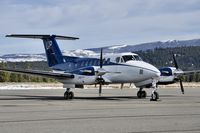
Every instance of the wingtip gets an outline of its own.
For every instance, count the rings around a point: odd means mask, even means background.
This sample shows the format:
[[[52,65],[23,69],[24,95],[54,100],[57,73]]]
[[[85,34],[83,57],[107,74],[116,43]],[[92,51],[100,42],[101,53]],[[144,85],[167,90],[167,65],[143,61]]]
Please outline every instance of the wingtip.
[[[12,35],[5,35],[5,37],[10,37]]]

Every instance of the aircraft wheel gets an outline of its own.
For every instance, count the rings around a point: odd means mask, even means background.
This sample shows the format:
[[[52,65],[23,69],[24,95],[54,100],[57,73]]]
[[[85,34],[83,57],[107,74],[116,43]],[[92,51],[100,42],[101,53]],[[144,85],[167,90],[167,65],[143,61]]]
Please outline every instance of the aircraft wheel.
[[[64,99],[68,100],[69,98],[69,92],[67,90],[64,94]]]
[[[146,98],[147,94],[146,95],[146,91],[141,91],[141,96],[142,98]]]
[[[146,91],[138,91],[137,93],[137,97],[140,98],[146,98],[146,94],[147,96]]]
[[[149,100],[153,101],[157,101],[158,98],[159,100],[159,94],[157,92],[153,92],[151,96],[151,99]]]
[[[143,91],[138,91],[137,93],[137,97],[140,98],[142,98],[142,93],[141,92]]]
[[[74,97],[74,93],[73,92],[69,92],[69,99],[73,99]]]

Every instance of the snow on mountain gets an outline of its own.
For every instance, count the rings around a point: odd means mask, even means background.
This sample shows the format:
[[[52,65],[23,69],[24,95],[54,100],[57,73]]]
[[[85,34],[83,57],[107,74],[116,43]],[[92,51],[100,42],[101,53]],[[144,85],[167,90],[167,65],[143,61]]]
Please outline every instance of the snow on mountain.
[[[29,61],[27,62],[31,61],[29,62],[40,61],[46,61],[47,59],[46,60],[46,55],[44,54],[9,54],[1,56],[0,57],[0,62],[24,62]],[[90,50],[85,50],[80,49],[76,50],[68,51],[65,50],[61,53],[65,56],[70,56],[83,57],[94,56],[98,55],[98,54]]]
[[[62,52],[64,56],[74,56],[83,57],[94,56],[98,54],[93,51],[89,50],[78,49],[76,50],[67,51],[65,50]]]
[[[126,45],[118,45],[110,47],[107,49],[113,49],[111,50],[115,49],[117,49],[128,46]]]

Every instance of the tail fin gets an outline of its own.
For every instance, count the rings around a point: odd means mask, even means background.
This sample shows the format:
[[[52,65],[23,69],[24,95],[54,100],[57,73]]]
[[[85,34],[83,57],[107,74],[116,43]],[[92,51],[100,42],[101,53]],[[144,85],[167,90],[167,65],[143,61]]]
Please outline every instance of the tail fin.
[[[13,34],[11,35],[6,35],[6,37],[10,37],[23,38],[40,39],[44,40],[43,41],[46,54],[49,67],[55,66],[55,65],[64,63],[64,61],[63,56],[57,43],[56,39],[65,40],[75,40],[80,38],[72,37],[65,36],[51,35],[38,35],[22,34]]]

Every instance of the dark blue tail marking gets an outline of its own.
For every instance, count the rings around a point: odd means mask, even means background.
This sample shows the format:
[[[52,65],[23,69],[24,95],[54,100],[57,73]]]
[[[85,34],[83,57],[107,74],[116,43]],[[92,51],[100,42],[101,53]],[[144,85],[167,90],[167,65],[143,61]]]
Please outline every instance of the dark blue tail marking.
[[[53,35],[51,36],[49,37],[51,38],[43,38],[44,45],[46,54],[49,67],[51,67],[59,64],[63,64],[64,62],[62,54],[55,39],[55,36]]]

